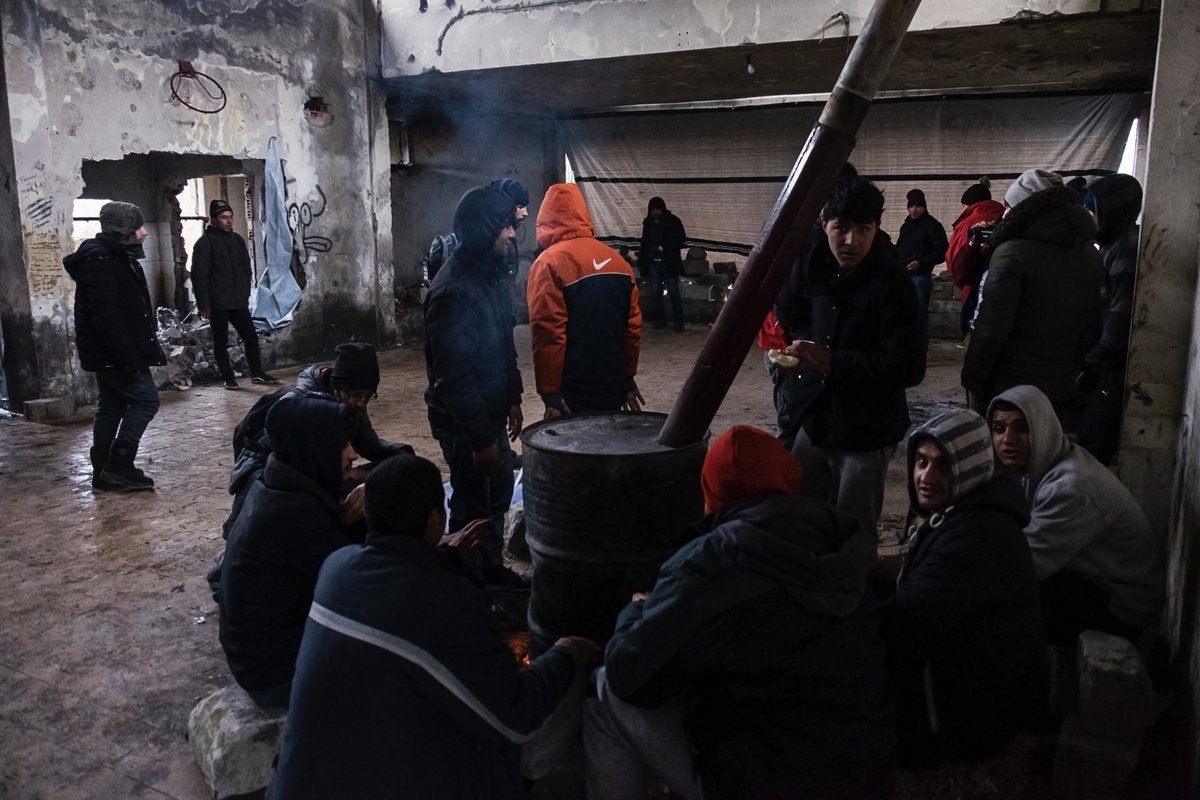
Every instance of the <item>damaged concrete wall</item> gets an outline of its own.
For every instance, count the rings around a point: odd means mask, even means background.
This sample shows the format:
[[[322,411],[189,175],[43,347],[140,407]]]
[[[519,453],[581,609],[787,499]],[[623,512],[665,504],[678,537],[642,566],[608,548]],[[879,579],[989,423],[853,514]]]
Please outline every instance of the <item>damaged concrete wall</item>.
[[[262,161],[270,138],[277,137],[285,163],[295,240],[312,244],[301,253],[310,281],[294,323],[273,340],[276,360],[293,361],[327,354],[338,341],[351,338],[387,343],[395,338],[389,285],[379,274],[392,275],[391,224],[388,206],[387,140],[383,101],[368,84],[378,68],[375,12],[372,0],[333,0],[321,4],[296,0],[185,0],[147,3],[130,0],[102,0],[82,5],[64,0],[10,0],[3,16],[5,78],[32,330],[43,396],[67,396],[83,402],[91,398],[92,382],[79,372],[72,340],[71,308],[73,285],[60,266],[69,249],[73,200],[83,192],[82,161],[118,161],[130,154],[210,155]],[[215,80],[226,93],[226,106],[218,114],[197,113],[172,98],[170,83],[181,58]],[[195,106],[213,102],[196,83],[184,80]],[[318,95],[327,109],[306,112],[305,102]],[[145,208],[148,222],[166,224],[157,208]],[[143,197],[152,203],[164,187],[148,187]],[[143,267],[156,270],[170,261],[166,257]]]

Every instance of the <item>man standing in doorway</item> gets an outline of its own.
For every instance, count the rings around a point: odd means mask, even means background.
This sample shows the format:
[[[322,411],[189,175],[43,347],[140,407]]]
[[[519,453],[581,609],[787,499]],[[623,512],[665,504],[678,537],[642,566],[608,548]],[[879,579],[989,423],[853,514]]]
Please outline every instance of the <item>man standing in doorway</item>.
[[[656,298],[656,305],[661,305],[663,315],[654,327],[667,328],[667,300],[663,298],[664,288],[669,299],[675,331],[684,331],[684,321],[680,285],[682,270],[681,249],[685,246],[686,234],[682,222],[667,209],[662,197],[651,197],[648,206],[648,212],[643,224],[638,257],[639,268],[644,278],[648,280],[651,294]]]
[[[228,353],[228,325],[232,325],[243,341],[253,384],[278,384],[278,380],[266,373],[262,367],[258,339],[248,308],[252,272],[246,241],[233,230],[233,210],[224,199],[213,199],[209,205],[212,222],[194,247],[192,272],[193,286],[199,314],[210,321],[215,359],[227,390],[236,390],[238,386]]]
[[[928,310],[932,289],[932,269],[945,261],[948,242],[944,226],[928,212],[923,190],[913,189],[907,193],[907,217],[901,226],[896,246],[900,263],[908,272],[916,292],[918,307],[923,328],[928,331]]]
[[[122,202],[108,202],[100,210],[101,234],[84,242],[76,252],[63,259],[64,267],[77,285],[75,295],[75,330],[79,359],[84,370],[95,373],[99,390],[90,455],[93,468],[92,487],[98,490],[136,491],[154,489],[154,482],[133,464],[142,435],[159,408],[158,392],[148,367],[165,364],[165,358],[158,343],[146,277],[138,261],[145,255],[141,245],[147,234],[142,213],[136,205]]]
[[[425,353],[428,381],[425,397],[432,433],[439,443],[451,472],[450,527],[459,531],[474,519],[490,518],[493,524],[479,551],[482,579],[494,586],[528,588],[525,579],[503,567],[503,518],[510,505],[514,486],[513,455],[508,443],[519,435],[524,421],[520,403],[523,389],[513,338],[505,259],[514,238],[515,202],[496,188],[480,187],[463,194],[454,213],[453,227],[458,246],[432,282],[425,303]]]

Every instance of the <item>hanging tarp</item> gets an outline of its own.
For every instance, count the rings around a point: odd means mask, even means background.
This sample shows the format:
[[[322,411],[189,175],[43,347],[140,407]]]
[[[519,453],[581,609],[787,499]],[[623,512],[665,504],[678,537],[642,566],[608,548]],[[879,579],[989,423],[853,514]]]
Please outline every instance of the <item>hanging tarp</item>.
[[[636,245],[649,198],[658,194],[684,223],[690,242],[713,250],[746,254],[754,242],[819,114],[821,104],[782,107],[614,114],[566,119],[560,123],[567,154],[595,221],[597,234],[608,242]],[[895,235],[905,215],[905,193],[914,187],[924,190],[930,212],[949,227],[959,213],[961,193],[982,175],[989,175],[997,200],[1015,177],[1030,167],[1052,168],[1070,174],[1103,175],[1118,168],[1130,125],[1138,110],[1139,94],[899,101],[877,103],[870,110],[851,159],[861,174],[874,180],[886,195],[883,228]]]
[[[292,315],[304,293],[291,272],[293,240],[288,224],[285,189],[285,178],[276,140],[273,136],[268,144],[265,168],[265,196],[263,220],[266,269],[259,279],[251,310],[256,328],[262,332],[271,332],[292,322]]]

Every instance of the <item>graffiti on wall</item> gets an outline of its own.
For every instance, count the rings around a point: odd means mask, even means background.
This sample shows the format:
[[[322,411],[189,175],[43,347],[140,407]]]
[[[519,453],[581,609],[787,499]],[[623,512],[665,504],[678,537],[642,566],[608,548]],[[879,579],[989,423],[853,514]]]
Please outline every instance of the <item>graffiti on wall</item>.
[[[307,202],[293,203],[288,207],[288,223],[292,233],[297,255],[301,264],[307,264],[312,253],[328,253],[332,246],[332,240],[328,237],[309,233],[314,221],[322,215],[327,207],[326,197],[320,185],[316,185],[315,190],[319,199],[319,208],[314,209],[314,203]]]

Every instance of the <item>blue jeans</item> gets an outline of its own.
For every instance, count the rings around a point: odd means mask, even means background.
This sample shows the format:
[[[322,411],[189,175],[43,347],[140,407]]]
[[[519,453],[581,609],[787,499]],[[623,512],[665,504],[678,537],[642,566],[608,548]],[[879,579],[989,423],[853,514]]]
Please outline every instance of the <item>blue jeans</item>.
[[[929,307],[932,290],[932,273],[912,273],[910,276],[916,293],[919,313],[923,331],[928,339],[928,321]]]
[[[667,275],[664,270],[664,264],[660,261],[652,261],[650,267],[649,285],[655,290],[656,303],[661,302],[662,312],[661,320],[666,324],[668,317],[668,300],[662,297],[664,286],[668,298],[675,328],[680,329],[684,327],[683,309],[680,288],[680,278],[676,275]]]
[[[484,472],[475,465],[472,446],[466,437],[458,433],[431,427],[433,435],[441,447],[445,460],[449,467],[452,492],[449,504],[450,510],[449,527],[451,531],[458,531],[474,519],[491,518],[493,523],[491,532],[480,545],[479,554],[480,568],[503,565],[503,539],[505,515],[510,506],[514,489],[513,456],[504,426],[497,430],[497,442],[500,448],[502,467],[497,473]]]
[[[114,440],[130,446],[136,450],[142,436],[159,409],[159,395],[148,367],[132,372],[114,369],[100,370],[95,373],[99,389],[99,396],[93,431],[94,447],[108,448]]]

